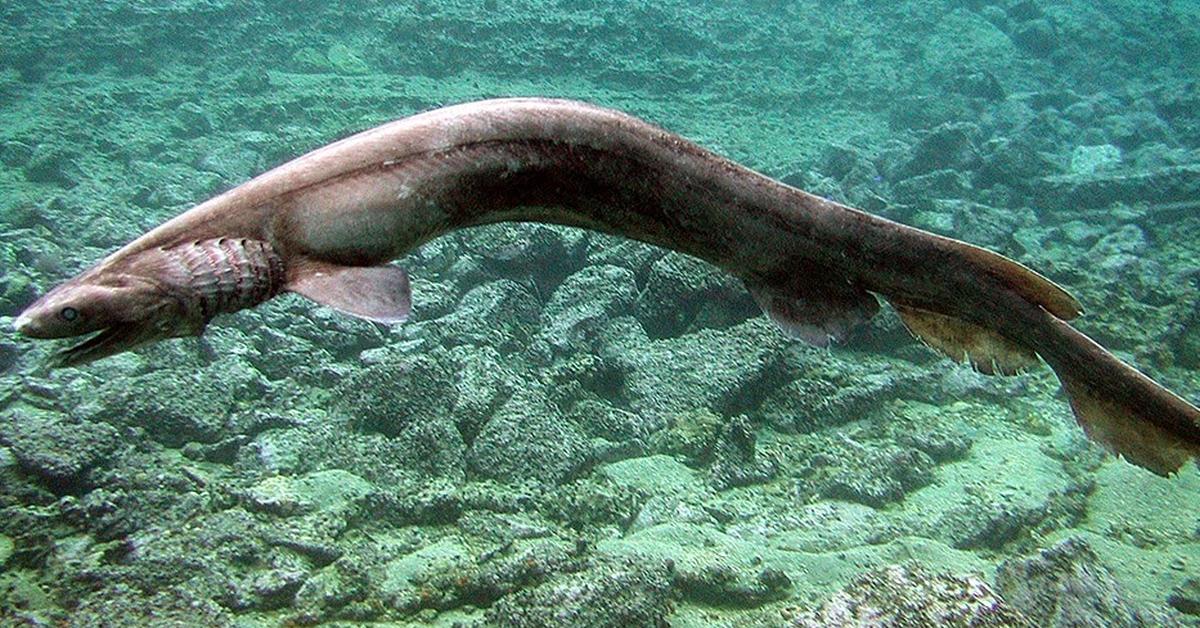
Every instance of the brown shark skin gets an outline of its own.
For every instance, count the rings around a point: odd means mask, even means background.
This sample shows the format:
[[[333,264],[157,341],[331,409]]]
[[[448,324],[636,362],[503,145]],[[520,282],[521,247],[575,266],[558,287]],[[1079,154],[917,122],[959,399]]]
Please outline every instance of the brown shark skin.
[[[800,268],[820,282],[876,293],[898,303],[968,321],[1039,353],[1074,390],[1096,395],[1119,408],[1139,408],[1138,416],[1183,442],[1192,454],[1200,443],[1200,411],[1127,366],[1064,322],[1080,313],[1076,301],[1048,282],[1030,285],[1022,267],[969,245],[895,223],[795,189],[716,155],[687,140],[625,114],[573,101],[541,99],[501,99],[448,107],[390,123],[326,146],[266,173],[159,226],[56,290],[94,281],[131,263],[142,252],[217,238],[244,238],[267,242],[284,261],[289,279],[308,273],[312,262],[370,266],[396,259],[432,238],[459,228],[504,221],[536,221],[582,227],[632,238],[699,257],[751,282],[781,286]],[[1145,465],[1162,472],[1176,463],[1150,460]]]

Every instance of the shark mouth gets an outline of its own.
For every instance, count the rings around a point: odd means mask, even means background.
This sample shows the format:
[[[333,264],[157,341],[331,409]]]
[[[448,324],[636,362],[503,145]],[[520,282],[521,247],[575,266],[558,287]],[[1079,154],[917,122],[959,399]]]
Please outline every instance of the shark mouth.
[[[52,367],[70,367],[82,365],[106,357],[126,351],[151,339],[144,326],[133,324],[118,324],[97,332],[82,342],[57,352],[52,359]]]

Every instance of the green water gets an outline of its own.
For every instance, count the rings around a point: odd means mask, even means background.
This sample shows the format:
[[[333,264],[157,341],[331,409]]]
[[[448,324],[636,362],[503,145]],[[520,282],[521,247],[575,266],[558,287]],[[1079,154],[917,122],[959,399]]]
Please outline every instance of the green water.
[[[635,625],[712,626],[839,625],[867,607],[908,621],[1000,625],[1195,625],[1200,612],[1200,477],[1193,463],[1166,480],[1112,457],[1084,437],[1048,368],[1011,378],[986,378],[927,351],[886,311],[842,346],[820,351],[787,339],[762,316],[738,281],[683,255],[592,233],[538,225],[502,225],[445,236],[401,261],[413,277],[414,318],[395,329],[352,320],[290,295],[212,323],[204,342],[174,339],[77,369],[48,372],[43,365],[55,345],[20,339],[7,323],[36,296],[167,218],[292,157],[358,130],[441,105],[509,94],[570,97],[628,110],[776,178],[878,214],[994,249],[1046,273],[1085,304],[1078,327],[1186,398],[1200,400],[1200,4],[1191,0],[806,2],[728,3],[468,0],[392,3],[149,2],[14,2],[0,8],[0,341],[0,625]],[[1021,583],[1047,594],[1032,601]]]

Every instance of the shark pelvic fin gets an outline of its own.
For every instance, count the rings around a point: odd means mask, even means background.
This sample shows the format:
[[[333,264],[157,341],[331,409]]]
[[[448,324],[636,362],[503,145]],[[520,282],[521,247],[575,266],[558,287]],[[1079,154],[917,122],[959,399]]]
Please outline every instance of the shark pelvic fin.
[[[879,309],[879,303],[874,296],[862,289],[828,274],[812,270],[791,273],[781,281],[765,282],[746,281],[747,287],[756,301],[772,321],[787,333],[817,347],[828,347],[831,343],[844,341],[854,327],[869,320]]]
[[[388,324],[402,322],[408,318],[411,308],[411,293],[408,275],[402,268],[391,265],[365,267],[361,266],[347,266],[310,260],[306,260],[294,271],[286,286],[287,290],[301,295],[317,303],[362,319]]]

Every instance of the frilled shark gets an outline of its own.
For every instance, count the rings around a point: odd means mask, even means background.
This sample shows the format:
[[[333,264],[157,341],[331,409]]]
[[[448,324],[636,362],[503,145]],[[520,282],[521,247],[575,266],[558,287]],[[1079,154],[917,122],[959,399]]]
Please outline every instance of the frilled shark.
[[[411,303],[408,275],[390,262],[437,236],[462,228],[506,221],[533,221],[580,227],[634,239],[701,258],[741,278],[770,318],[789,333],[820,347],[839,340],[879,310],[878,295],[891,304],[913,334],[952,358],[988,374],[1013,374],[1046,361],[1057,375],[1086,434],[1131,461],[1162,475],[1171,473],[1200,452],[1200,410],[1121,361],[1067,323],[1081,314],[1080,304],[1063,289],[1031,269],[998,254],[850,208],[769,178],[649,123],[617,111],[568,100],[521,98],[488,100],[443,108],[395,121],[319,148],[203,203],[153,229],[38,299],[15,319],[15,329],[32,338],[91,337],[57,354],[58,365],[78,365],[160,339],[201,334],[213,316],[255,306],[287,290],[356,317],[387,323],[404,321]]]

